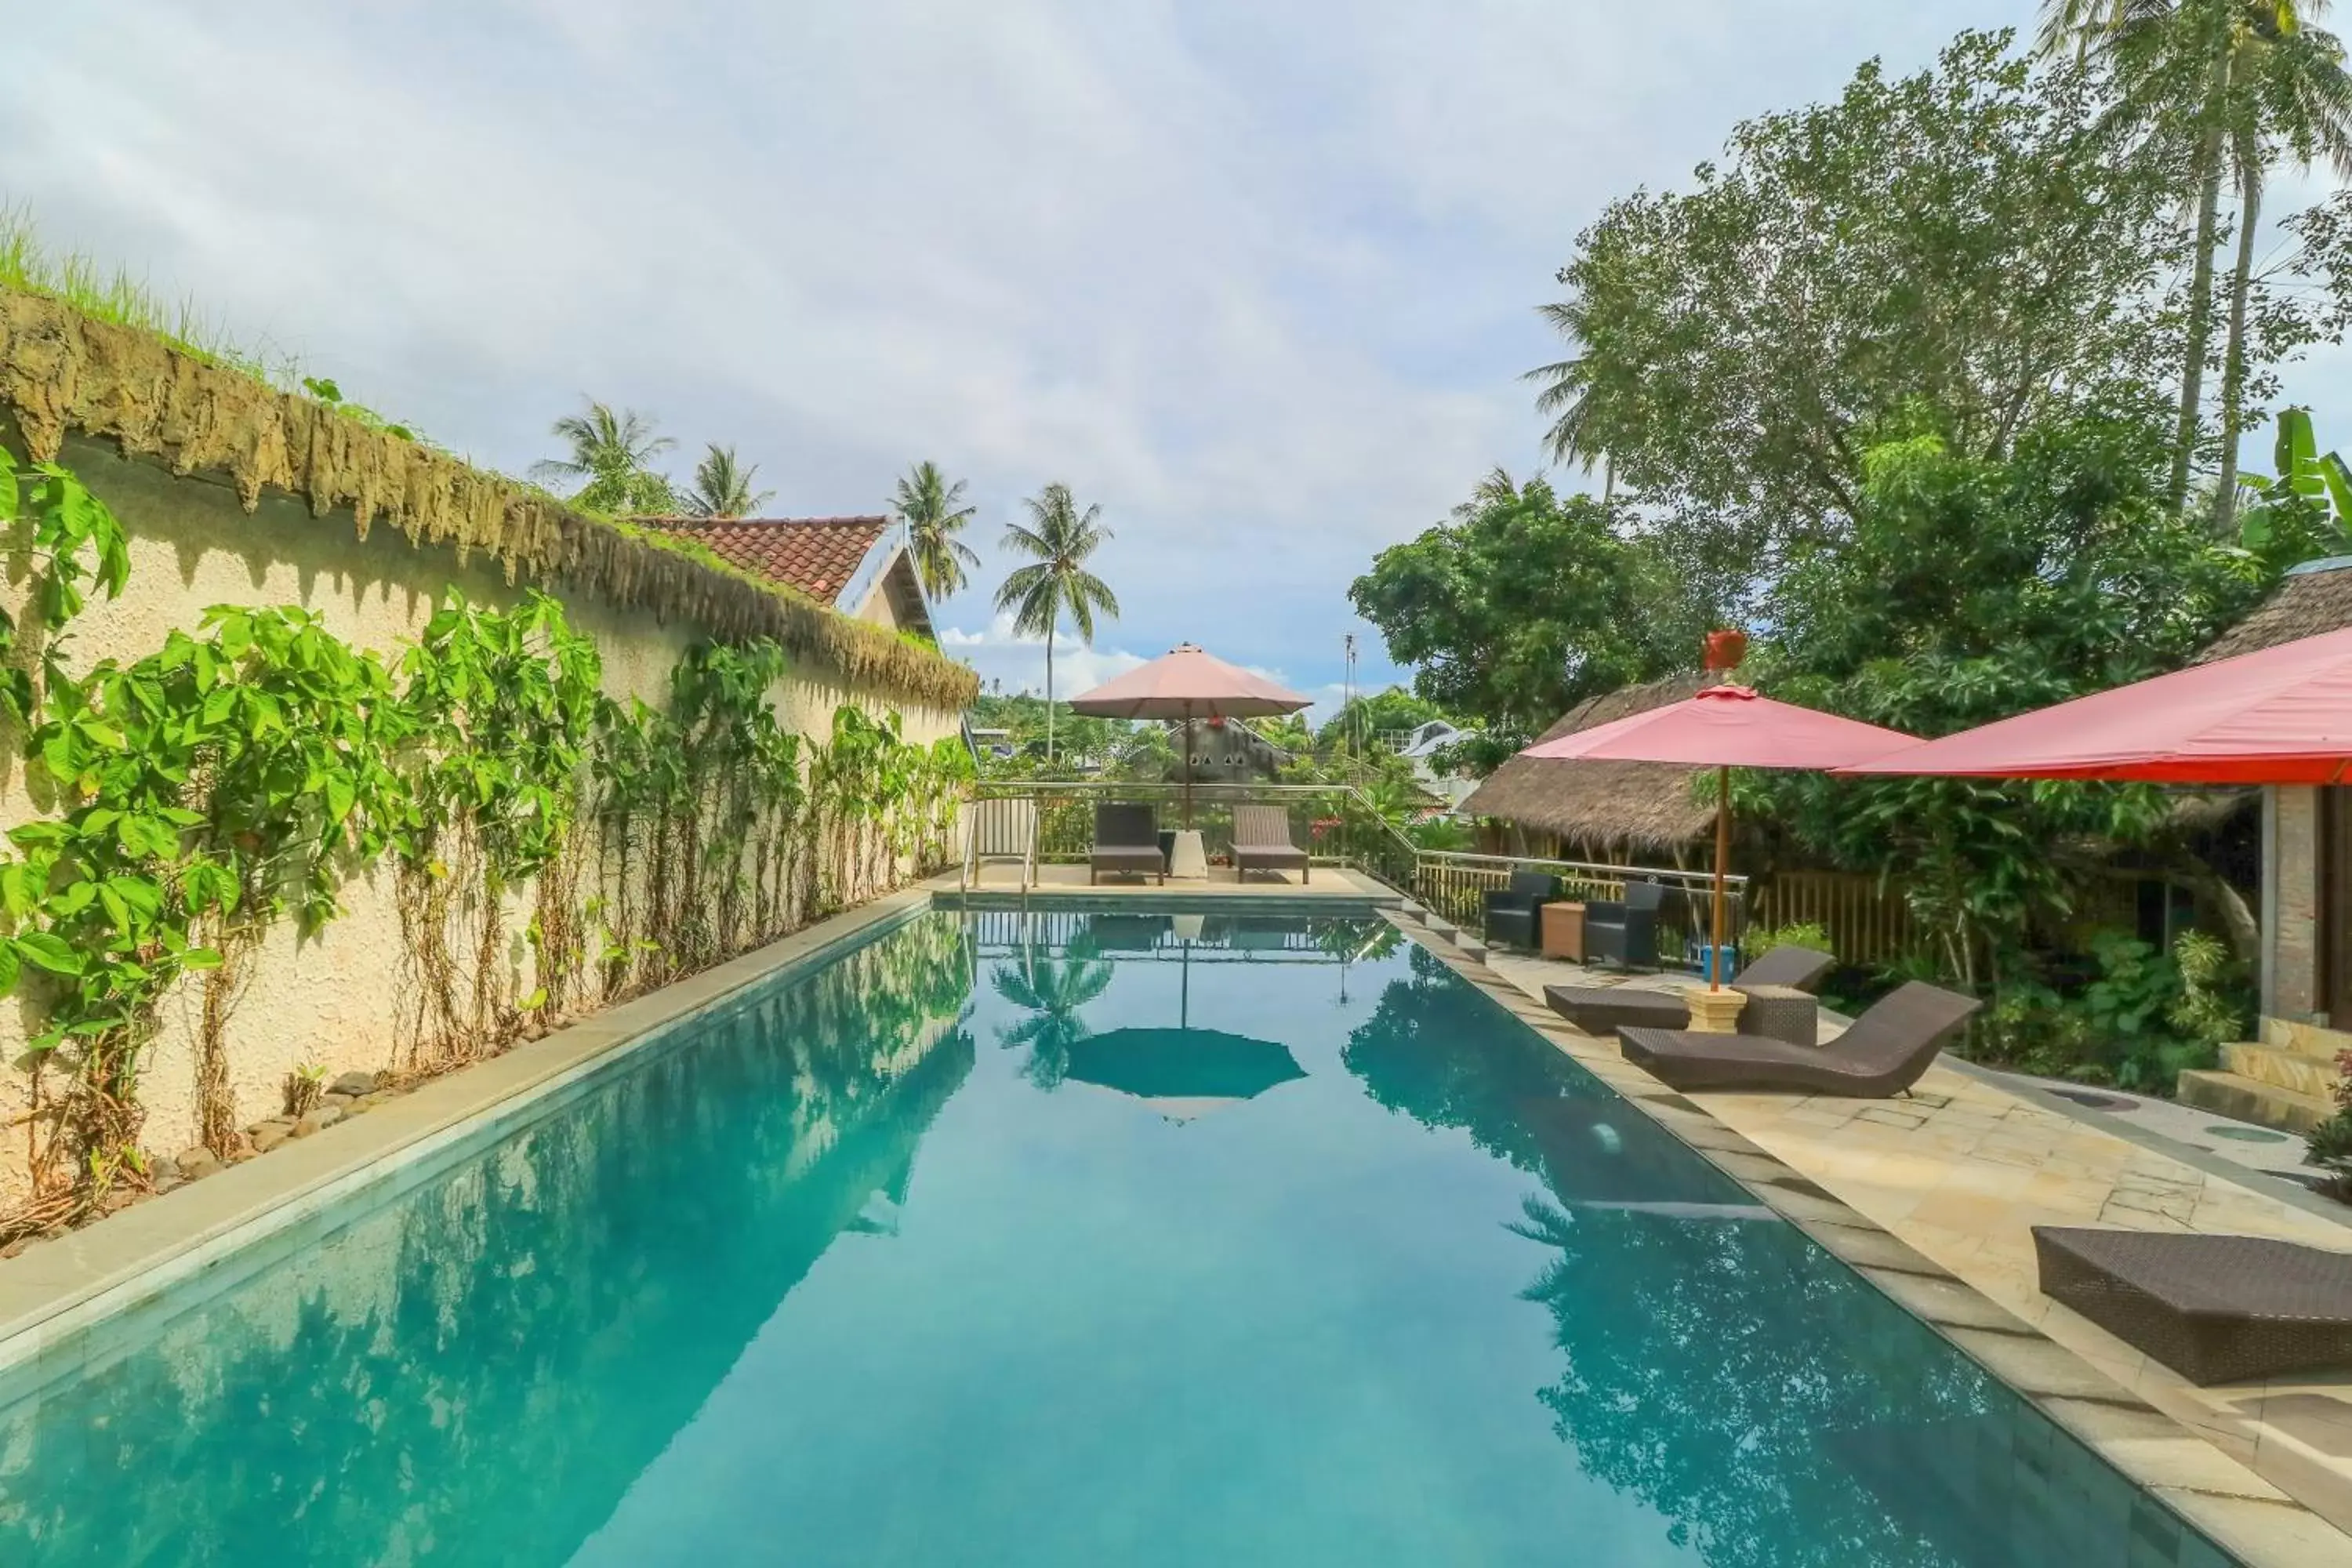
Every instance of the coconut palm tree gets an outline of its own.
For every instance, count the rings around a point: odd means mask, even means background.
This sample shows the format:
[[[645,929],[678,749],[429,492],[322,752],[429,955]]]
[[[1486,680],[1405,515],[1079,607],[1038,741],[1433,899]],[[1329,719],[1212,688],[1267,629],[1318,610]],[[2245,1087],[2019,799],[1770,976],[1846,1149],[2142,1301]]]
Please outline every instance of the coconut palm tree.
[[[585,412],[558,418],[551,431],[569,446],[569,457],[541,460],[531,467],[532,477],[551,483],[580,481],[569,499],[582,507],[604,512],[646,515],[675,512],[677,500],[667,477],[652,468],[653,459],[675,446],[673,439],[656,434],[652,419],[635,411],[588,399]]]
[[[740,465],[733,447],[721,447],[714,443],[707,446],[706,455],[696,467],[693,482],[681,500],[686,514],[705,519],[738,519],[753,513],[774,494],[773,490],[752,490],[758,465]]]
[[[2239,193],[2237,250],[2231,275],[2222,392],[2221,469],[2215,494],[2216,521],[2225,532],[2234,522],[2240,440],[2245,422],[2246,334],[2261,203],[2267,169],[2273,161],[2287,160],[2302,169],[2324,158],[2339,176],[2352,176],[2352,74],[2347,73],[2343,46],[2331,32],[2296,24],[2290,6],[2252,13],[2243,41],[2233,53],[2232,119],[2230,144]],[[2318,0],[2310,0],[2305,8],[2316,13]]]
[[[906,524],[918,573],[926,595],[935,602],[941,601],[964,586],[968,568],[979,565],[978,554],[956,537],[976,512],[976,506],[959,506],[967,489],[963,481],[948,482],[936,463],[925,459],[898,481],[894,510]]]
[[[2261,188],[2269,160],[2284,147],[2308,162],[2315,152],[2333,156],[2352,119],[2352,97],[2342,86],[2341,53],[2333,37],[2308,26],[2328,9],[2329,0],[2043,0],[2041,52],[2100,57],[2114,69],[2120,98],[2112,123],[2169,146],[2186,172],[2186,195],[2196,212],[2193,271],[2189,284],[2176,444],[2169,491],[2176,505],[2185,499],[2198,439],[2206,366],[2210,354],[2216,300],[2215,262],[2224,184],[2234,184],[2240,197],[2237,266],[2232,274],[2224,375],[2224,463],[2233,483],[2235,442],[2242,421],[2245,319]],[[2225,519],[2233,503],[2226,483],[2218,507]]]
[[[1001,548],[1031,557],[1033,563],[1017,568],[1006,579],[995,596],[995,608],[1011,614],[1015,633],[1046,637],[1046,762],[1053,761],[1053,674],[1058,624],[1066,612],[1084,644],[1092,644],[1097,613],[1116,619],[1120,610],[1111,589],[1085,567],[1094,551],[1113,535],[1099,523],[1100,506],[1089,505],[1081,514],[1066,485],[1050,482],[1036,497],[1025,499],[1032,526],[1010,525]]]

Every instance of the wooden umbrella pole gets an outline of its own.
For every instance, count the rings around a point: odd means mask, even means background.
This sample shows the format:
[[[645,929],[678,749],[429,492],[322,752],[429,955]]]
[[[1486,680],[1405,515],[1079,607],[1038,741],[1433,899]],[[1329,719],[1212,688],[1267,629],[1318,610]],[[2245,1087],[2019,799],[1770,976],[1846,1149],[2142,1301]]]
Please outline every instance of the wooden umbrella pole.
[[[1719,991],[1722,987],[1727,917],[1727,889],[1729,847],[1728,766],[1718,767],[1718,788],[1713,894],[1712,940],[1713,949],[1709,957],[1710,990]]]

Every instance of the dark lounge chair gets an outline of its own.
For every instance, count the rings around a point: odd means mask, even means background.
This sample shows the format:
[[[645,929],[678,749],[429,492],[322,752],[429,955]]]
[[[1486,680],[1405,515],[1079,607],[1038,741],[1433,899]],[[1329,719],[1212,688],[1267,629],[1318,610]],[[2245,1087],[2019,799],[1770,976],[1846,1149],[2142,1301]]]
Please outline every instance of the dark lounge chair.
[[[2033,1231],[2042,1291],[2199,1385],[2240,1381],[2293,1371],[2352,1365],[2352,1255],[2265,1237],[2038,1226]]]
[[[1604,1037],[1627,1025],[1677,1030],[1688,1022],[1688,1005],[1681,990],[1660,990],[1627,985],[1607,986],[1575,986],[1555,985],[1544,988],[1545,998],[1553,1010],[1588,1034]]]
[[[1166,859],[1159,847],[1155,808],[1147,805],[1097,804],[1095,815],[1095,841],[1089,856],[1090,886],[1105,873],[1118,875],[1156,875],[1162,885],[1166,882]]]
[[[1540,872],[1516,870],[1511,873],[1508,888],[1487,890],[1484,897],[1484,935],[1487,942],[1532,950],[1538,947],[1540,907],[1559,897],[1559,879]]]
[[[1736,990],[1752,986],[1784,986],[1811,993],[1835,964],[1835,955],[1810,948],[1784,945],[1771,949],[1751,964],[1737,972],[1731,984]]]
[[[1584,919],[1584,942],[1588,961],[1610,960],[1625,968],[1658,968],[1656,924],[1666,889],[1655,882],[1629,883],[1622,900],[1587,902]]]
[[[1948,1039],[1981,1006],[1979,1001],[1919,982],[1909,982],[1874,1005],[1832,1044],[1815,1047],[1746,1034],[1723,1035],[1625,1026],[1618,1030],[1623,1057],[1679,1090],[1759,1089],[1882,1099],[1906,1091],[1918,1080]]]
[[[1252,869],[1279,872],[1295,868],[1299,872],[1302,885],[1311,881],[1310,854],[1291,843],[1287,814],[1282,807],[1268,805],[1235,805],[1233,812],[1234,830],[1232,855],[1237,880],[1244,879]]]

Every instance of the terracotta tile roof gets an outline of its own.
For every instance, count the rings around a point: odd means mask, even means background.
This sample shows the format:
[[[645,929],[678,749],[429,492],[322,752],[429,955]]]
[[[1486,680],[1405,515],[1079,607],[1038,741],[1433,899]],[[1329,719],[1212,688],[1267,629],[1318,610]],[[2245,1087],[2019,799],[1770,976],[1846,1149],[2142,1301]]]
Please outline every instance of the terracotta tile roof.
[[[893,525],[891,519],[879,515],[808,519],[705,520],[690,518],[662,518],[639,520],[704,544],[733,565],[800,589],[824,604],[833,605],[875,544]]]

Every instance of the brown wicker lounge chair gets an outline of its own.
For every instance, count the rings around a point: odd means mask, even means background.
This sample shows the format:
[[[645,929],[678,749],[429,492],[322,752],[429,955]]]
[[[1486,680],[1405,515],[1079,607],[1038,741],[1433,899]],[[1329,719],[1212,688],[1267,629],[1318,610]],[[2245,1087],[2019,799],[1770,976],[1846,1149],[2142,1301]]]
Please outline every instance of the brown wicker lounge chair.
[[[1604,1037],[1626,1025],[1677,1029],[1688,1023],[1689,1006],[1681,991],[1630,986],[1575,986],[1555,985],[1544,988],[1547,1005],[1584,1032]]]
[[[1296,868],[1304,884],[1311,880],[1309,852],[1292,845],[1286,812],[1282,807],[1266,805],[1234,805],[1232,854],[1237,879],[1244,879],[1252,869],[1281,872]]]
[[[1751,964],[1737,972],[1732,982],[1734,990],[1752,986],[1783,986],[1811,992],[1837,963],[1832,954],[1803,947],[1782,945],[1771,949]]]
[[[1885,1098],[1906,1091],[1916,1083],[1948,1038],[1981,1006],[1978,1001],[1915,980],[1900,987],[1867,1010],[1835,1041],[1825,1047],[1808,1047],[1745,1034],[1723,1035],[1622,1026],[1619,1034],[1623,1056],[1671,1086],[1684,1089],[1743,1089],[1828,1094],[1857,1098]]]
[[[2292,1371],[2352,1365],[2352,1255],[2263,1237],[2037,1226],[2033,1230],[2042,1291],[2198,1384],[2239,1381]]]
[[[1155,810],[1147,805],[1105,803],[1096,806],[1095,841],[1089,856],[1090,885],[1106,872],[1116,875],[1156,875],[1162,886],[1166,881],[1166,858],[1159,845]]]

